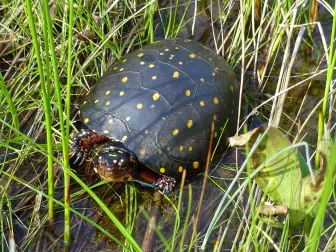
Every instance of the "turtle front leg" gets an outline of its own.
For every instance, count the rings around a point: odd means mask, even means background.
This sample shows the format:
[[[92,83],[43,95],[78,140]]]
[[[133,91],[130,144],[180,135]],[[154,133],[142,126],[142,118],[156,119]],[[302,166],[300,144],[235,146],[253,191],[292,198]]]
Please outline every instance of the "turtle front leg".
[[[163,194],[168,194],[172,191],[176,184],[176,179],[163,175],[153,183],[155,189],[162,191]]]
[[[75,136],[74,141],[72,147],[72,151],[69,157],[71,158],[75,156],[76,158],[74,162],[73,161],[74,165],[79,159],[80,161],[79,165],[81,165],[84,161],[88,155],[88,154],[91,149],[91,145],[106,142],[110,140],[111,139],[107,137],[102,135],[99,135],[92,131],[88,129],[81,129],[81,131]]]

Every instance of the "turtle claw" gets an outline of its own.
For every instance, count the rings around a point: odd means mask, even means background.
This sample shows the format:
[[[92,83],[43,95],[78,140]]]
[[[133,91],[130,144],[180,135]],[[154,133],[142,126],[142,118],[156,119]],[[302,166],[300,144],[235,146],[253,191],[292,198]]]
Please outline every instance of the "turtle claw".
[[[162,191],[163,194],[168,194],[172,191],[176,184],[176,180],[174,178],[163,175],[162,177],[156,180],[153,184],[155,189]]]

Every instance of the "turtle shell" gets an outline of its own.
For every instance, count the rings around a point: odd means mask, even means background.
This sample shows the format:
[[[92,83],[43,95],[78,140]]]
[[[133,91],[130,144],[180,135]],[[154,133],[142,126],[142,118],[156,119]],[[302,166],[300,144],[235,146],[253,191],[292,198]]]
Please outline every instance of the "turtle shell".
[[[85,126],[98,134],[123,142],[126,148],[135,154],[142,164],[155,171],[168,176],[178,176],[185,168],[189,176],[201,172],[206,160],[211,131],[211,124],[214,119],[213,147],[217,145],[220,138],[219,150],[226,146],[226,138],[233,135],[236,131],[238,100],[239,101],[237,80],[235,75],[227,63],[211,50],[196,42],[183,39],[172,39],[157,42],[146,46],[127,55],[109,67],[105,73],[92,88],[81,107],[81,119]]]

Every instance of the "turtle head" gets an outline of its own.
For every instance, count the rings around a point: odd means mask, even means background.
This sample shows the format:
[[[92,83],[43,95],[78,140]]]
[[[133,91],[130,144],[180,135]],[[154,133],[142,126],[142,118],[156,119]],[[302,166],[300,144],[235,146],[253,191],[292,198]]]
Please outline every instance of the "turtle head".
[[[94,168],[95,172],[99,174],[102,178],[110,182],[122,182],[128,180],[132,180],[134,174],[136,174],[138,165],[138,161],[134,154],[127,150],[121,142],[111,141],[102,145],[95,156],[94,164]]]

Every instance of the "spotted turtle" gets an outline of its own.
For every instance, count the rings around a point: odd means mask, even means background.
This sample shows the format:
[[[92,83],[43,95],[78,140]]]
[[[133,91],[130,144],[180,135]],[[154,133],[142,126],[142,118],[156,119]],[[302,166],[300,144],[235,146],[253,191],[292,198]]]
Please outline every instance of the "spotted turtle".
[[[236,132],[238,100],[238,85],[235,75],[227,63],[211,50],[194,41],[182,39],[167,39],[148,45],[125,56],[109,67],[87,95],[80,109],[81,120],[85,127],[75,137],[73,145],[73,156],[81,162],[86,159],[91,148],[96,149],[95,162],[95,171],[103,178],[109,181],[140,180],[153,185],[165,193],[170,192],[175,184],[175,178],[181,176],[183,169],[189,175],[200,173],[205,165],[211,132],[211,125],[214,120],[213,143],[213,149],[216,145],[218,154],[227,146],[226,138]]]

